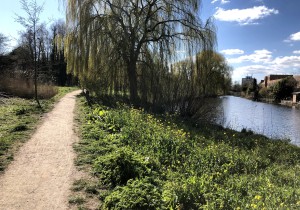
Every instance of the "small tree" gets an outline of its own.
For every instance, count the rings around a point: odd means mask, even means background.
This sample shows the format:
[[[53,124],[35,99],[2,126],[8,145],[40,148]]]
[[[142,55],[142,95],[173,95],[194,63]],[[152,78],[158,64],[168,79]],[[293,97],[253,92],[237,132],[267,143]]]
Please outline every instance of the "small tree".
[[[37,69],[37,55],[38,51],[37,46],[37,37],[36,37],[38,29],[38,25],[40,20],[40,15],[43,10],[43,6],[39,6],[36,1],[37,0],[29,0],[31,1],[25,0],[20,0],[20,5],[21,3],[22,9],[26,12],[27,16],[28,17],[24,17],[17,15],[16,21],[26,28],[26,30],[32,31],[33,41],[33,51],[34,71],[34,79],[35,95],[35,99],[39,107],[41,107],[40,103],[38,99],[37,88],[37,80],[38,76]]]
[[[288,77],[281,80],[274,85],[270,87],[273,96],[275,100],[276,101],[278,102],[283,99],[291,97],[293,91],[297,84],[297,81],[292,77]]]

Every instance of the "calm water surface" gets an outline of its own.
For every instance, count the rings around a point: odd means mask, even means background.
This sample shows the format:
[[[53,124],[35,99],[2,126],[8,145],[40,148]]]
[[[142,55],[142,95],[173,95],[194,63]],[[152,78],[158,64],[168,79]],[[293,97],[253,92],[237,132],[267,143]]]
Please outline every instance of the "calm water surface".
[[[231,96],[226,96],[219,98],[216,104],[218,112],[214,120],[219,124],[225,127],[240,131],[244,128],[249,129],[257,133],[265,135],[272,138],[281,139],[290,139],[293,144],[300,146],[300,110],[293,108],[270,104],[258,102],[256,102],[242,98]]]

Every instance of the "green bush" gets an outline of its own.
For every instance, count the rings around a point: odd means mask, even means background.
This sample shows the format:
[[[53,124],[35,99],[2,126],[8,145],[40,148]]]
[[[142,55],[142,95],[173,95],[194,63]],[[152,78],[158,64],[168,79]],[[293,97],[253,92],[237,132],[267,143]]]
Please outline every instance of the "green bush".
[[[114,190],[105,198],[104,203],[103,209],[112,210],[123,210],[127,209],[134,210],[153,210],[162,209],[163,201],[162,199],[160,185],[148,178],[143,178],[145,179],[130,180],[126,186],[118,187]]]
[[[101,156],[94,161],[94,173],[100,176],[104,184],[113,186],[120,185],[125,185],[129,179],[133,179],[140,178],[146,175],[151,174],[152,169],[157,168],[153,162],[148,157],[144,157],[135,152],[129,147],[121,147],[112,152],[105,155]]]

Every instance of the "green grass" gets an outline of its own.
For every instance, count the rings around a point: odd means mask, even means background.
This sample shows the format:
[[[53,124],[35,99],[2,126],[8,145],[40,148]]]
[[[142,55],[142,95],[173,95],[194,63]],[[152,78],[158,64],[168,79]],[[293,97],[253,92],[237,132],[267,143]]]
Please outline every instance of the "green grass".
[[[98,185],[93,185],[93,193],[97,193],[100,200],[101,209],[255,209],[300,209],[300,148],[292,145],[285,141],[272,140],[248,131],[238,132],[212,125],[198,125],[174,116],[155,116],[138,109],[133,109],[123,105],[115,108],[94,104],[93,109],[89,108],[82,99],[79,105],[79,115],[82,139],[76,147],[79,155],[75,164],[82,166],[89,166],[92,174],[96,177]],[[85,190],[87,186],[75,188]],[[79,187],[84,183],[79,182]]]
[[[68,92],[79,88],[59,87],[58,90],[58,94],[52,98],[48,100],[41,100],[42,109],[38,108],[35,101],[33,100],[18,98],[1,98],[0,101],[0,171],[3,171],[11,160],[13,159],[13,155],[20,144],[27,140],[36,127],[37,124],[43,113],[48,112],[60,98]]]

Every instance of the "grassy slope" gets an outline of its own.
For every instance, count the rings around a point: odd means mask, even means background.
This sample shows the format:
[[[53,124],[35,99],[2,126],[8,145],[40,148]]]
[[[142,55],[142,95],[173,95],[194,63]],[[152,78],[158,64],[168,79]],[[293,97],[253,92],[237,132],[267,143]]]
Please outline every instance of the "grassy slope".
[[[81,127],[82,139],[76,148],[79,154],[77,161],[78,166],[89,165],[92,173],[99,181],[93,183],[86,180],[79,180],[74,185],[74,191],[84,191],[90,196],[99,197],[101,209],[300,209],[300,148],[283,141],[276,141],[248,132],[241,133],[215,126],[192,125],[179,120],[171,116],[154,116],[143,111],[126,107],[113,108],[97,105],[91,110],[81,99],[79,116]],[[82,198],[77,197],[81,204],[85,202]]]
[[[41,104],[44,109],[38,109],[34,100],[30,100],[18,98],[1,99],[0,104],[0,171],[3,171],[9,162],[13,159],[13,155],[16,150],[21,143],[27,140],[31,133],[33,132],[43,113],[48,112],[61,97],[67,93],[75,89],[76,88],[60,87],[57,95],[49,100],[41,100]]]

